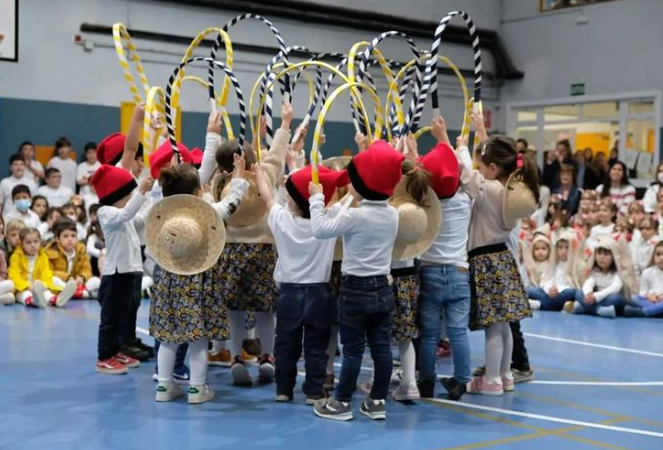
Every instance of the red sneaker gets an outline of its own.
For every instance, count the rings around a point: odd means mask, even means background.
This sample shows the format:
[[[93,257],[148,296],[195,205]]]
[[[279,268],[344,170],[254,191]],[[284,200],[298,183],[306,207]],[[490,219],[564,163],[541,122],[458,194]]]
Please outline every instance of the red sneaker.
[[[105,360],[98,360],[96,364],[96,371],[102,373],[118,375],[121,374],[127,374],[128,370],[127,366],[123,364],[115,357],[112,357]]]
[[[84,284],[81,284],[77,286],[75,292],[74,290],[73,298],[76,299],[84,299],[85,297],[85,293],[86,289]]]
[[[120,352],[116,356],[117,361],[124,365],[128,368],[136,368],[140,366],[140,361],[125,354]]]

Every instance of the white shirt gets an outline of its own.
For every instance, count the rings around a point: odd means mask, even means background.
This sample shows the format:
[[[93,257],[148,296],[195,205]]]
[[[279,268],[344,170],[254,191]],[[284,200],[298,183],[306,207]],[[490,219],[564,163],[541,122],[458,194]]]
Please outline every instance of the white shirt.
[[[630,244],[630,248],[631,250],[636,271],[639,275],[648,267],[656,244],[661,240],[661,237],[655,235],[648,240],[644,240],[641,236],[636,237],[634,232],[634,236]]]
[[[598,236],[605,235],[610,235],[613,233],[615,224],[611,223],[605,226],[600,224],[594,225],[591,230],[590,235],[587,242],[588,247],[593,250],[595,248]]]
[[[59,188],[55,189],[50,187],[47,185],[42,186],[37,190],[37,194],[44,196],[47,200],[50,207],[60,207],[64,205],[69,202],[74,194],[72,190],[63,184]]]
[[[615,205],[620,213],[624,214],[628,214],[628,207],[636,198],[636,191],[633,185],[625,185],[618,188],[610,188],[609,195]],[[603,190],[603,183],[596,188],[597,195],[600,197]]]
[[[29,210],[24,214],[17,210],[16,210],[6,215],[5,221],[7,222],[13,219],[17,219],[22,221],[28,228],[39,228],[42,222],[37,214],[33,210]]]
[[[618,294],[622,291],[623,284],[618,274],[614,272],[605,273],[596,269],[593,270],[588,278],[583,285],[583,292],[585,295],[593,292],[597,302],[600,302],[608,296],[614,294]]]
[[[101,254],[101,250],[104,248],[102,243],[99,249],[97,246],[97,242],[100,242],[96,234],[91,234],[87,241],[86,248],[87,253],[90,257],[99,258]]]
[[[35,170],[39,171],[43,173],[44,169],[42,164],[38,161],[33,159],[30,164],[30,167],[34,170]],[[38,183],[39,179],[34,175],[32,171],[31,171],[26,168],[24,176],[29,179],[35,182],[36,183]]]
[[[468,268],[468,260],[467,247],[472,207],[472,201],[467,193],[459,190],[454,196],[448,199],[440,200],[443,220],[438,234],[429,250],[419,258],[423,261],[439,264],[445,264]]]
[[[62,186],[66,186],[73,192],[75,192],[76,188],[77,165],[75,161],[69,158],[63,159],[55,155],[48,163],[47,168],[55,168],[59,170],[61,174],[62,178]]]
[[[97,214],[105,239],[107,253],[106,264],[103,275],[112,275],[116,273],[142,272],[142,259],[139,239],[135,224],[138,212],[145,201],[147,197],[135,190],[125,208],[119,208],[112,206],[103,206],[99,209]]]
[[[311,228],[315,237],[321,239],[342,236],[344,253],[341,270],[344,275],[351,275],[365,277],[371,276],[388,275],[390,271],[392,253],[398,230],[398,211],[386,201],[377,201],[363,200],[359,202],[357,208],[350,208],[332,217],[324,207],[324,197],[322,193],[310,197]]]
[[[69,253],[65,251],[65,255],[67,260],[67,273],[71,274],[71,273],[73,269],[73,262],[76,254],[75,250],[73,250]]]
[[[6,218],[9,213],[16,211],[12,197],[12,191],[15,186],[22,184],[27,186],[31,192],[31,196],[35,195],[37,191],[37,184],[33,181],[24,175],[22,178],[17,178],[12,175],[1,180],[0,183],[0,201],[3,206],[3,218]]]
[[[663,271],[654,265],[648,268],[643,271],[640,283],[640,289],[639,294],[643,296],[649,294],[663,295]]]
[[[36,264],[37,255],[29,256],[31,255],[26,255],[28,263],[28,279],[30,286],[31,286],[34,280],[34,274],[33,276],[35,266]]]
[[[77,169],[76,179],[78,183],[82,178],[87,177],[89,183],[89,180],[97,169],[101,166],[101,163],[97,161],[95,164],[90,164],[86,161],[79,164]],[[80,193],[82,197],[93,193],[88,183],[87,185],[81,186]]]
[[[40,233],[42,243],[45,243],[50,241],[54,236],[53,232],[49,228],[49,226],[47,222],[43,222],[39,225],[38,229]]]
[[[571,284],[568,282],[567,275],[566,262],[562,261],[558,261],[555,267],[553,279],[548,279],[544,280],[541,287],[547,294],[552,287],[556,287],[559,292],[572,288]]]
[[[300,217],[293,216],[287,208],[279,204],[274,204],[268,213],[268,224],[273,234],[278,256],[274,272],[274,280],[278,283],[292,283],[307,284],[328,282],[330,278],[333,255],[336,239],[316,239],[313,235],[310,220]]]

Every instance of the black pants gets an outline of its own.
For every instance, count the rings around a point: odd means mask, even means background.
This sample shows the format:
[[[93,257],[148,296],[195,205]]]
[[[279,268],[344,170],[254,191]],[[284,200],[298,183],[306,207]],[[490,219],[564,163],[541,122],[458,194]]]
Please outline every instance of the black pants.
[[[520,327],[520,321],[510,323],[513,339],[512,368],[523,371],[530,371],[530,366],[527,351],[523,334]]]
[[[133,273],[133,292],[131,306],[127,315],[126,321],[123,322],[121,334],[121,340],[123,345],[129,345],[135,342],[136,340],[137,313],[141,303],[142,293],[141,289],[143,273]]]
[[[330,337],[330,330],[334,309],[328,283],[303,284],[281,283],[277,306],[277,319],[275,349],[275,377],[277,393],[292,396],[296,382],[297,364],[302,352],[302,341],[304,346],[306,376],[302,391],[308,396],[322,395],[326,372],[327,357],[326,352]]]
[[[100,320],[98,342],[98,360],[104,360],[114,356],[118,353],[123,340],[128,321],[130,321],[136,303],[135,298],[135,273],[116,273],[112,275],[106,275],[102,277],[98,295],[98,300],[101,306]],[[135,321],[133,325],[135,331]]]

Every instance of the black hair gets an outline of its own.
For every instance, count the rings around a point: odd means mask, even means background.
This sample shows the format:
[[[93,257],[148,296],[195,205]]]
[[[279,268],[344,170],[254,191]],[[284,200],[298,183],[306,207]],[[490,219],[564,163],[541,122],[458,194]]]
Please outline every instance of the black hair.
[[[19,161],[25,163],[25,158],[20,154],[14,154],[10,156],[9,160],[9,164],[12,165],[14,162]]]
[[[617,268],[615,259],[615,255],[613,253],[611,249],[604,247],[600,247],[600,246],[595,249],[595,254],[596,254],[600,251],[609,252],[612,258],[612,264],[609,270],[611,272],[617,272]],[[594,258],[594,264],[593,268],[595,268],[599,270],[603,270],[598,266],[596,259],[596,255]]]
[[[51,177],[50,176],[51,174],[58,173],[59,175],[60,171],[60,170],[56,168],[52,167],[45,169],[45,175],[44,173],[45,178]]]
[[[93,216],[92,215],[97,213],[97,212],[101,207],[103,205],[96,203],[91,205],[90,205],[88,209],[89,216]]]
[[[621,187],[631,184],[628,177],[628,170],[625,164],[621,161],[617,160],[611,164],[609,169],[606,174],[603,183],[602,190],[600,195],[602,198],[610,196],[611,180],[610,176],[610,172],[615,165],[621,165],[623,173],[621,181]]]
[[[180,164],[161,170],[159,178],[159,183],[162,189],[163,197],[167,197],[172,195],[183,194],[195,195],[197,191],[201,189],[201,184],[199,175],[197,170],[192,164]]]
[[[77,234],[77,230],[76,223],[71,220],[72,219],[66,218],[60,218],[54,223],[52,228],[54,237],[59,238],[61,234],[65,231],[72,231]]]
[[[36,147],[35,146],[31,141],[23,141],[19,146],[18,152],[20,155],[20,153],[23,149],[23,147],[28,146]]]
[[[525,147],[525,149],[527,149],[529,148],[529,144],[527,140],[523,138],[520,138],[516,140],[516,143],[522,143]]]
[[[56,207],[53,207],[49,206],[46,211],[44,217],[45,220],[55,212],[58,212],[61,216],[62,214],[60,208]]]
[[[69,139],[65,137],[61,137],[56,140],[55,145],[55,151],[57,152],[60,148],[67,147],[71,147],[71,143]]]
[[[47,198],[41,195],[35,195],[32,199],[31,208],[29,209],[34,210],[35,203],[39,200],[43,200],[46,204],[46,210],[43,216],[39,217],[39,218],[43,223],[46,219],[46,216],[45,218],[46,212],[47,212],[49,207],[49,203]]]
[[[251,145],[246,142],[240,150],[237,138],[232,140],[223,142],[216,148],[215,158],[220,171],[224,171],[227,173],[232,173],[234,169],[234,154],[240,154],[243,152],[246,164],[246,169],[250,169],[252,165],[257,161]]]
[[[97,144],[94,142],[90,142],[87,142],[84,147],[84,151],[86,152],[89,150],[96,150]]]
[[[27,193],[30,197],[31,195],[30,189],[26,186],[27,185],[19,184],[14,187],[11,194],[12,196],[12,200],[19,194],[23,193]]]

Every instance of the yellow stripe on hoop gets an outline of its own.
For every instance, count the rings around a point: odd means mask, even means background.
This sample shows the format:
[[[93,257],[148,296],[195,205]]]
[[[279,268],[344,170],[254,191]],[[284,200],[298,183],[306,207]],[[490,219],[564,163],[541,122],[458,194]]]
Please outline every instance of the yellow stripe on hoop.
[[[142,138],[143,144],[143,157],[145,168],[150,168],[149,157],[156,149],[156,145],[159,134],[163,127],[156,129],[151,126],[153,120],[156,121],[159,114],[163,117],[165,106],[165,94],[161,87],[155,86],[148,91],[145,109],[145,114],[143,124],[143,134]]]
[[[140,94],[133,75],[131,71],[130,64],[124,48],[123,41],[125,41],[131,58],[134,64],[145,96],[147,96],[150,89],[149,83],[142,64],[135,47],[125,25],[121,23],[115,23],[113,26],[113,39],[116,52],[119,62],[124,74],[125,79],[129,85],[129,88],[135,103],[141,102],[142,98]]]
[[[234,135],[229,115],[227,111],[224,107],[219,104],[219,106],[224,123],[224,126],[226,130],[227,139],[230,140],[234,139]],[[209,88],[210,84],[206,81],[198,77],[191,75],[183,77],[182,81],[192,81],[197,83],[204,87]],[[215,100],[218,104],[220,98],[215,92]]]

